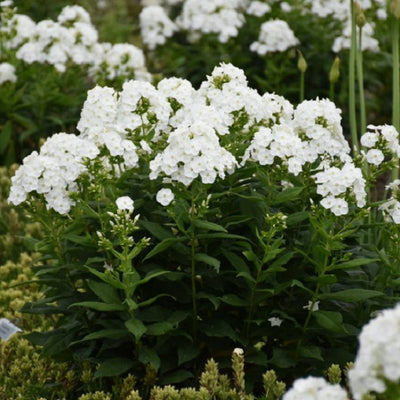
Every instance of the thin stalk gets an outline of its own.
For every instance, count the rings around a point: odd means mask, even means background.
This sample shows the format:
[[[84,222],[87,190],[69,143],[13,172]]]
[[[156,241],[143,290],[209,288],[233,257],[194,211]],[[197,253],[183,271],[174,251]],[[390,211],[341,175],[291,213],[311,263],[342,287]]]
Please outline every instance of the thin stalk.
[[[392,33],[392,44],[393,66],[393,100],[392,123],[398,132],[400,129],[400,83],[399,70],[400,66],[399,57],[399,19],[393,16]],[[399,173],[398,159],[396,159],[396,165],[392,171],[392,180],[398,179]]]
[[[305,83],[305,72],[301,71],[300,76],[300,99],[299,97],[300,103],[303,102],[305,93],[305,87],[304,89]]]
[[[357,51],[356,30],[356,22],[354,6],[354,1],[350,0],[351,12],[351,43],[349,55],[349,109],[350,129],[353,148],[354,153],[358,154],[360,149],[357,131],[356,112],[355,87],[355,83],[356,79],[355,74],[356,52]]]
[[[194,219],[194,215],[195,203],[192,195],[191,207],[190,214],[191,221],[190,234],[191,258],[191,277],[192,311],[193,315],[192,316],[192,322],[193,340],[196,341],[197,339],[197,318],[198,312],[196,295],[197,297],[196,284],[196,262],[195,258],[196,252],[196,246],[195,227],[193,223]]]
[[[360,133],[363,134],[366,132],[366,111],[365,100],[364,87],[363,64],[362,39],[362,27],[359,27],[358,41],[357,52],[356,62],[357,70],[358,85],[359,93],[360,120]]]
[[[335,99],[335,84],[334,82],[330,82],[329,98],[333,103]]]

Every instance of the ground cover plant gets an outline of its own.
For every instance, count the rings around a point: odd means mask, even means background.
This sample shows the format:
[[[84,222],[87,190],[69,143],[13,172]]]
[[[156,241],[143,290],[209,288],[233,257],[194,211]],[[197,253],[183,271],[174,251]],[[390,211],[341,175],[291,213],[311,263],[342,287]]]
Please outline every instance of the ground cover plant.
[[[3,180],[2,198],[9,199],[1,219],[4,254],[1,269],[13,285],[5,287],[11,294],[31,273],[35,292],[19,304],[30,322],[41,316],[44,324],[23,326],[29,343],[19,341],[20,333],[0,346],[4,353],[0,383],[5,396],[31,396],[35,398],[129,399],[196,398],[284,399],[313,398],[395,399],[399,389],[396,344],[399,290],[399,196],[398,161],[400,154],[399,136],[398,43],[393,39],[393,108],[367,122],[368,96],[378,94],[364,89],[362,43],[369,43],[361,6],[354,2],[342,8],[347,20],[320,15],[350,26],[347,84],[350,99],[343,112],[334,102],[338,68],[330,71],[330,98],[304,99],[306,63],[301,51],[292,89],[300,94],[298,100],[252,87],[258,73],[220,61],[195,82],[178,76],[150,76],[142,63],[142,75],[116,74],[122,79],[98,78],[97,85],[88,90],[78,118],[68,134],[63,129],[51,135],[12,169],[11,188],[7,176]],[[5,54],[29,67],[29,46],[40,46],[40,27],[35,35],[13,44],[18,35],[11,28],[15,12],[7,8]],[[92,32],[86,11],[76,6],[64,8],[55,21],[44,20],[44,25],[64,34],[80,26],[82,35]],[[32,66],[67,73],[70,67],[48,54],[59,54],[62,39],[58,38],[36,54]],[[13,387],[6,371],[15,362],[15,373],[30,370],[28,359],[35,358],[39,349],[43,361],[33,375],[29,388]],[[285,23],[275,25],[265,25],[263,34],[249,49],[261,56],[269,31],[285,30],[290,47],[299,49],[300,43]],[[397,2],[392,1],[387,10],[380,2],[361,4],[366,11],[390,20],[393,32],[399,31]],[[297,13],[294,6],[249,1],[250,9]],[[192,32],[193,48],[204,48],[203,33],[210,33],[205,23]],[[210,43],[229,42],[237,33],[233,30],[207,37]],[[19,255],[25,245],[30,251],[31,270],[26,269]],[[191,1],[168,3],[172,13],[190,7]],[[78,57],[74,45],[65,53],[69,63]],[[14,90],[14,78],[3,81],[3,90]],[[230,12],[241,10],[246,2],[232,2]],[[11,313],[4,316],[17,324],[22,315]],[[85,66],[88,76],[96,70],[96,62]],[[175,24],[182,23],[186,14],[176,14]],[[7,233],[7,221],[14,221],[15,229]],[[304,3],[310,15],[316,3]],[[171,45],[171,54],[186,52]],[[127,66],[117,56],[116,68]],[[376,340],[378,331],[384,331],[381,342]],[[118,45],[100,46],[106,52]],[[30,235],[21,240],[21,229]],[[8,67],[8,77],[13,77],[13,69]],[[219,12],[228,6],[221,1]],[[99,64],[104,73],[108,64]],[[144,44],[152,46],[144,34]],[[6,294],[4,304],[12,304]],[[18,206],[11,215],[10,205]]]

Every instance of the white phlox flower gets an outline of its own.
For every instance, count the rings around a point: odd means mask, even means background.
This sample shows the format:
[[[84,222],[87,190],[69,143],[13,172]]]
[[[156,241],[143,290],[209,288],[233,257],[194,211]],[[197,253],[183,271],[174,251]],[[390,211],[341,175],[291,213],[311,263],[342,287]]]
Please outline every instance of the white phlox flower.
[[[149,179],[156,179],[161,173],[175,181],[181,182],[188,186],[195,178],[200,177],[203,183],[213,183],[218,175],[222,180],[227,172],[232,174],[237,164],[236,160],[231,153],[220,146],[218,137],[213,129],[204,122],[199,121],[189,126],[181,126],[171,132],[168,138],[168,144],[164,151],[158,154],[150,163],[151,174]]]
[[[129,212],[133,212],[134,208],[134,201],[128,196],[122,196],[116,199],[116,203],[118,210],[124,210]]]
[[[9,63],[3,62],[4,63],[0,63],[0,85],[4,84],[6,82],[16,82],[17,80],[16,72],[15,71],[15,67]]]
[[[197,0],[186,0],[183,5],[182,12],[175,21],[179,28],[190,33],[189,39],[194,41],[202,34],[214,34],[218,35],[218,40],[223,43],[227,42],[231,38],[237,36],[239,30],[245,22],[243,11],[246,1],[244,0],[203,0],[200,2]]]
[[[277,19],[264,22],[261,26],[258,40],[250,45],[250,50],[257,53],[261,56],[263,56],[268,53],[275,52],[283,52],[299,44],[299,41],[296,37],[286,21]]]
[[[337,384],[333,385],[328,383],[324,378],[314,377],[308,377],[306,378],[297,379],[293,384],[292,388],[284,394],[282,400],[348,400],[347,392]]]
[[[161,188],[157,193],[156,198],[157,202],[164,206],[168,206],[173,200],[175,196],[171,189],[167,188]]]
[[[350,369],[348,375],[350,388],[355,400],[361,400],[365,394],[370,392],[383,393],[386,389],[384,379],[394,383],[398,383],[400,376],[400,348],[398,339],[400,334],[400,305],[392,309],[385,310],[363,327],[359,337],[359,349],[352,369]]]
[[[158,5],[144,7],[139,16],[141,33],[144,42],[150,50],[154,50],[159,45],[165,44],[167,38],[171,37],[178,28],[174,22],[169,18],[164,8]]]
[[[70,197],[70,193],[79,190],[76,181],[80,175],[86,172],[87,168],[84,163],[84,159],[93,159],[98,155],[99,151],[97,147],[90,141],[80,138],[72,134],[58,133],[49,138],[41,148],[40,153],[34,152],[29,156],[24,159],[23,164],[16,172],[12,180],[12,184],[8,201],[16,205],[26,200],[29,194],[33,192],[44,195],[48,209],[53,209],[61,214],[67,214],[74,203]]]

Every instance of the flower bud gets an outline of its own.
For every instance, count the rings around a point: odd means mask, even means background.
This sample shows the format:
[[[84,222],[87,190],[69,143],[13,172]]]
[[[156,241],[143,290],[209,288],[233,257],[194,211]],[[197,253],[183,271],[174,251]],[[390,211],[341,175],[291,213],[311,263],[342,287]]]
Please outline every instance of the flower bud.
[[[391,6],[390,6],[392,14],[398,19],[400,18],[400,0],[392,0],[391,2]]]
[[[365,25],[366,21],[366,18],[363,10],[357,1],[354,4],[355,7],[356,21],[357,26],[361,28]]]
[[[336,57],[333,63],[329,73],[329,81],[334,84],[335,83],[338,81],[340,74],[340,58],[338,57]]]
[[[299,49],[298,52],[298,56],[299,54],[298,63],[297,65],[299,70],[303,73],[306,71],[308,66],[306,61],[303,55]]]

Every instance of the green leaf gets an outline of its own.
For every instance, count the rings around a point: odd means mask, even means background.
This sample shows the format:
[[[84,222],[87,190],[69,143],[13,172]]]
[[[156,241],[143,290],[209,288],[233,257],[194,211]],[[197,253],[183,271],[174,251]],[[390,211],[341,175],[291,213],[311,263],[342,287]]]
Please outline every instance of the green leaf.
[[[153,324],[147,326],[147,331],[145,332],[149,335],[158,336],[163,335],[169,332],[174,329],[174,325],[172,323],[163,321],[165,322],[157,322]]]
[[[163,385],[167,385],[171,384],[184,382],[185,380],[193,378],[193,374],[191,372],[181,369],[183,370],[178,370],[163,376],[160,380],[160,384]]]
[[[160,224],[148,221],[141,221],[140,224],[142,226],[147,230],[155,237],[159,240],[163,241],[162,240],[170,238],[174,238],[172,232],[166,229],[162,226]]]
[[[357,267],[373,263],[380,260],[377,259],[363,258],[357,258],[341,263],[332,265],[327,268],[327,271],[331,271],[339,269],[348,269]]]
[[[349,289],[337,292],[320,294],[318,297],[322,300],[335,300],[349,303],[354,302],[362,301],[370,298],[382,296],[385,294],[381,292],[376,290],[360,289],[354,288],[356,289]]]
[[[176,244],[185,240],[187,240],[187,238],[183,237],[175,238],[177,237],[173,237],[171,238],[167,238],[163,240],[159,243],[145,256],[144,261],[151,258],[160,253],[164,251],[170,247]]]
[[[12,133],[12,123],[9,119],[4,126],[0,133],[0,154],[3,154],[7,148],[11,139]]]
[[[295,361],[291,358],[289,354],[286,350],[278,348],[274,348],[273,351],[273,357],[268,361],[272,364],[280,368],[288,368],[292,367],[296,365]]]
[[[127,331],[124,329],[115,329],[111,328],[109,329],[105,329],[86,335],[83,339],[73,342],[72,344],[78,343],[86,341],[104,338],[115,339],[117,340],[122,338],[127,335]]]
[[[85,267],[91,272],[91,273],[99,278],[104,282],[109,284],[118,289],[124,289],[124,285],[123,284],[113,273],[114,272],[108,271],[102,272],[88,266]]]
[[[325,361],[324,360],[321,353],[321,348],[317,346],[310,345],[308,346],[301,346],[299,350],[299,354],[304,358],[309,358],[316,359],[321,361]]]
[[[99,282],[91,280],[88,280],[87,284],[92,291],[93,292],[103,301],[106,303],[116,304],[120,303],[120,299],[116,291],[113,287],[106,283]]]
[[[281,192],[273,199],[272,204],[275,205],[291,202],[299,198],[300,195],[304,188],[302,187],[291,187],[286,189]]]
[[[227,230],[222,226],[215,223],[203,220],[194,220],[193,223],[195,227],[207,230],[219,232],[227,232]]]
[[[343,325],[343,320],[342,316],[339,312],[318,310],[318,311],[311,312],[317,322],[321,327],[330,331],[341,333],[345,332]]]
[[[126,372],[134,366],[134,362],[133,359],[119,357],[107,360],[101,363],[94,375],[94,379],[105,377],[110,377],[119,376]]]
[[[195,256],[195,260],[201,262],[202,262],[213,267],[217,271],[215,272],[219,272],[220,265],[220,261],[219,260],[204,253],[196,253]]]
[[[224,255],[232,266],[234,267],[237,272],[244,272],[251,273],[247,264],[241,257],[236,254],[235,253],[224,250],[222,250],[222,251]]]
[[[178,353],[178,365],[182,365],[184,363],[188,361],[190,361],[197,357],[199,353],[199,348],[195,346],[191,343],[183,343],[179,345],[177,355]]]
[[[99,311],[122,311],[126,309],[125,305],[119,304],[113,304],[100,302],[90,301],[84,301],[82,302],[74,303],[69,306],[70,307],[79,306],[93,309]]]
[[[202,332],[210,337],[220,337],[229,338],[236,342],[240,342],[240,338],[234,330],[231,325],[226,322],[222,320],[215,321],[209,322],[202,327]]]
[[[146,347],[147,346],[143,346],[139,348],[139,361],[146,365],[151,364],[155,370],[158,370],[160,366],[160,359],[156,351],[152,348]]]
[[[138,343],[140,339],[147,330],[146,326],[144,325],[142,321],[134,317],[129,320],[125,322],[125,325],[129,331],[129,332],[133,334],[136,340]]]
[[[300,223],[309,218],[309,212],[307,211],[301,211],[299,212],[293,213],[288,215],[286,221],[286,225],[289,226],[295,225]]]
[[[221,301],[227,304],[240,307],[244,307],[248,306],[248,302],[245,300],[234,294],[227,294],[223,296],[222,295]]]

